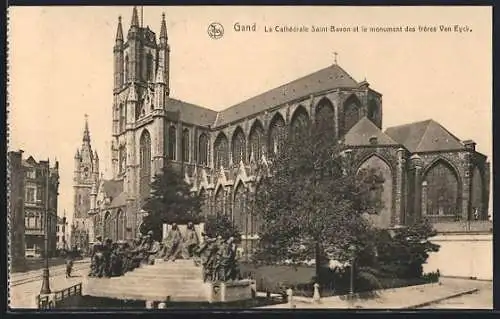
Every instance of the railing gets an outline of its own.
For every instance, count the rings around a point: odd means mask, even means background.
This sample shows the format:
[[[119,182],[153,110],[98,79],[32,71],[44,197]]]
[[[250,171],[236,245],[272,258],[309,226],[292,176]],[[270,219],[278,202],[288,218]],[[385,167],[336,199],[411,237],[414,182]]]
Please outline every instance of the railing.
[[[53,298],[48,295],[43,296],[37,295],[37,301],[38,309],[43,310],[53,309],[56,307],[57,303],[62,301],[72,296],[82,296],[82,283],[80,283],[65,289],[55,292]]]

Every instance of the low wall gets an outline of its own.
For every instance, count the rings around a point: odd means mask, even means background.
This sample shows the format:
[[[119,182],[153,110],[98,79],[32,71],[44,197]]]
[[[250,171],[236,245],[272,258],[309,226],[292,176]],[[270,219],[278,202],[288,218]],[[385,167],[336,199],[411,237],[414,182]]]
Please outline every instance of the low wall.
[[[493,233],[468,233],[442,233],[430,240],[434,243],[440,245],[440,250],[436,253],[431,253],[424,267],[424,272],[432,272],[438,270],[442,276],[448,276],[480,279],[485,280],[493,280]]]

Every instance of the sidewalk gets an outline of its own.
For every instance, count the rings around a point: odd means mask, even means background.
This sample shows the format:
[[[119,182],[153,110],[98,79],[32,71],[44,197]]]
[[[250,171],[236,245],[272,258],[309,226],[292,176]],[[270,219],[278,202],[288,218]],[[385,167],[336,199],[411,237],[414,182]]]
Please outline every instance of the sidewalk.
[[[19,285],[10,287],[9,292],[9,308],[37,308],[36,301],[36,296],[39,294],[42,283],[41,279]],[[72,278],[65,278],[65,273],[58,274],[50,277],[50,288],[52,292],[59,291],[82,282],[87,271],[87,268],[74,271]]]
[[[430,284],[379,291],[378,296],[371,299],[360,299],[351,301],[339,296],[328,297],[322,298],[319,304],[312,303],[312,299],[295,297],[294,302],[297,309],[320,309],[324,308],[343,309],[347,308],[368,309],[412,309],[419,308],[437,301],[477,291],[482,286],[474,281],[464,282],[466,281],[458,282],[452,280],[442,279],[441,284]],[[288,304],[271,305],[261,308],[291,308]]]

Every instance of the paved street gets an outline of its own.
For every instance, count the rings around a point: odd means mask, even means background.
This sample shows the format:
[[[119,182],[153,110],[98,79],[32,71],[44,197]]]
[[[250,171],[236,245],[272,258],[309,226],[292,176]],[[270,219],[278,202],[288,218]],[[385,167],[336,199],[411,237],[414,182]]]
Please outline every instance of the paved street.
[[[488,282],[474,281],[479,291],[475,293],[465,295],[447,300],[421,308],[422,309],[493,309],[493,282]],[[467,282],[467,280],[463,280],[462,282]],[[459,282],[462,280],[455,280]]]
[[[20,278],[11,282],[9,294],[10,300],[10,308],[36,308],[36,303],[35,298],[39,293],[42,283],[40,276],[33,277],[29,276],[24,279]],[[64,268],[61,269],[61,266],[50,267],[51,276],[50,279],[50,287],[53,292],[67,288],[80,282],[82,282],[84,276],[89,270],[89,261],[75,264],[72,275],[72,278],[65,278]],[[40,274],[41,274],[41,271],[36,271]]]

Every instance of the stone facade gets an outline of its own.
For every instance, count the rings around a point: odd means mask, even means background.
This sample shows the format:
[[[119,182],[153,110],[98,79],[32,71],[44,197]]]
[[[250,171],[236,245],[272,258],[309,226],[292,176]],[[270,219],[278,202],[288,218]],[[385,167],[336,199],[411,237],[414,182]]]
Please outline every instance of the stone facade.
[[[31,155],[26,160],[22,160],[20,169],[15,173],[17,178],[22,178],[15,187],[18,197],[18,201],[17,205],[18,213],[15,218],[13,227],[17,230],[15,236],[16,245],[24,245],[24,253],[26,257],[38,257],[43,256],[45,249],[44,237],[47,231],[48,241],[48,253],[49,257],[55,256],[57,241],[56,237],[57,221],[58,194],[59,180],[59,165],[56,160],[54,167],[50,167],[49,160],[37,162]],[[22,157],[21,152],[10,152],[9,157],[14,163]],[[22,195],[23,201],[19,200]],[[22,186],[22,190],[18,189]],[[22,227],[20,224],[22,219]]]
[[[96,185],[93,208],[94,223],[100,231],[117,239],[135,235],[141,220],[141,208],[149,192],[149,185],[153,177],[167,161],[182,170],[187,182],[192,185],[192,190],[204,195],[203,213],[208,214],[226,214],[232,217],[247,239],[255,238],[258,222],[249,217],[248,197],[255,189],[255,182],[260,174],[267,174],[273,158],[279,150],[289,130],[302,123],[313,123],[330,115],[334,120],[337,138],[344,139],[352,148],[350,155],[358,167],[374,167],[384,172],[383,209],[373,220],[380,227],[390,227],[411,222],[429,213],[435,219],[452,219],[470,219],[474,211],[480,220],[487,218],[489,167],[485,156],[476,152],[473,141],[463,142],[432,120],[398,126],[382,131],[382,95],[371,88],[367,81],[357,82],[336,63],[325,68],[218,112],[170,97],[169,74],[169,47],[165,15],[162,19],[159,43],[151,29],[138,26],[137,12],[134,8],[132,22],[125,39],[120,18],[114,48],[115,69],[112,149],[113,179],[107,182],[116,186]],[[448,189],[439,184],[439,173],[447,178],[456,189]]]
[[[25,231],[24,216],[24,171],[22,163],[22,151],[15,152],[12,151],[8,153],[8,206],[9,211],[8,215],[9,243],[9,255],[11,263],[11,269],[13,272],[23,269],[25,256],[25,242],[24,235]]]

